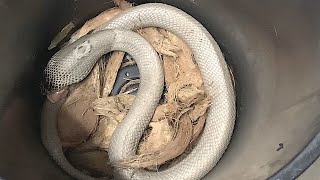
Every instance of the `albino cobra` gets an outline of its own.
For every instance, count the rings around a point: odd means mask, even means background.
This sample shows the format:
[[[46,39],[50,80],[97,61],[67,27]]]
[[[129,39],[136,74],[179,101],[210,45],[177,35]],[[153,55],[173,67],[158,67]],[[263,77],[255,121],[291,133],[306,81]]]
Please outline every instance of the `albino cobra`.
[[[228,145],[232,134],[235,120],[235,96],[231,77],[226,63],[219,47],[213,38],[203,26],[188,14],[174,7],[158,3],[150,3],[137,6],[122,12],[102,27],[90,34],[61,49],[49,62],[45,72],[49,84],[55,89],[62,89],[85,78],[89,73],[101,54],[115,50],[122,50],[127,52],[135,58],[140,72],[141,83],[135,101],[124,120],[120,124],[113,135],[109,153],[111,162],[115,162],[128,159],[136,153],[136,149],[140,139],[151,118],[159,100],[163,87],[163,74],[160,62],[155,52],[147,42],[134,32],[117,29],[120,28],[134,30],[145,27],[157,27],[165,29],[175,34],[186,42],[191,49],[195,60],[199,67],[203,78],[206,92],[213,97],[213,101],[208,110],[208,116],[203,132],[193,150],[182,160],[178,164],[159,172],[152,172],[144,170],[121,169],[117,168],[117,179],[164,180],[172,179],[191,180],[201,179],[213,168],[222,156]],[[42,115],[42,133],[43,143],[55,161],[70,175],[78,179],[95,179],[84,174],[72,167],[64,156],[60,142],[57,134],[56,123],[57,114],[64,100],[63,99],[56,103],[51,103],[48,99],[45,103]]]

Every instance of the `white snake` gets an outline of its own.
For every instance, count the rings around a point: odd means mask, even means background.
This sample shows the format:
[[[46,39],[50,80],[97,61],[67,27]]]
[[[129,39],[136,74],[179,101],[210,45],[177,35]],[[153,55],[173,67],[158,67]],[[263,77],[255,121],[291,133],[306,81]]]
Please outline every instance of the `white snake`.
[[[141,83],[135,100],[127,115],[117,128],[113,135],[109,154],[111,162],[125,160],[135,155],[138,143],[145,129],[148,125],[162,93],[163,87],[163,74],[160,60],[151,45],[139,35],[129,30],[147,27],[157,27],[165,29],[180,37],[192,50],[194,58],[200,69],[204,82],[206,92],[213,97],[213,102],[209,108],[205,127],[195,147],[184,159],[174,166],[159,172],[152,172],[144,170],[117,169],[117,179],[134,179],[169,180],[173,179],[182,180],[194,180],[203,178],[216,164],[222,156],[228,145],[232,134],[235,120],[235,95],[229,70],[219,47],[213,38],[203,26],[188,14],[172,6],[158,3],[150,3],[137,6],[124,11],[93,33],[85,36],[58,51],[50,60],[45,71],[48,83],[57,90],[82,80],[87,76],[98,59],[105,53],[116,50],[126,51],[136,60],[140,73]],[[64,101],[63,99],[56,103],[52,103],[48,100],[45,102],[42,115],[42,140],[49,153],[62,169],[75,178],[82,180],[97,179],[86,175],[73,167],[64,156],[57,132],[56,124],[57,115]]]

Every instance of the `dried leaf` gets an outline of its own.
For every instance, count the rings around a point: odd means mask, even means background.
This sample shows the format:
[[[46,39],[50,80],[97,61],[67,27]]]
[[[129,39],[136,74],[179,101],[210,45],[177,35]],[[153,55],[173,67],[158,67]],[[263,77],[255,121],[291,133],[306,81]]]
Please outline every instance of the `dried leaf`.
[[[59,114],[58,119],[58,128],[59,136],[61,140],[63,146],[66,147],[73,146],[79,144],[87,139],[94,130],[98,122],[98,118],[92,108],[87,107],[94,100],[90,100],[80,100],[68,106],[62,108]]]

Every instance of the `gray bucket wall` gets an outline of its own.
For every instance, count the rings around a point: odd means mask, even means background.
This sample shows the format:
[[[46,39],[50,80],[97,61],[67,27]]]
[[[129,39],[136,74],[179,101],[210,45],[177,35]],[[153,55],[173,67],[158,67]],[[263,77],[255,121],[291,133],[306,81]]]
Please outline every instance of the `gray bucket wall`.
[[[171,1],[157,1],[174,5],[184,10],[195,17],[210,31],[221,47],[225,56],[235,75],[237,96],[237,122],[230,146],[219,163],[204,179],[230,180],[265,179],[269,177],[290,161],[297,153],[303,149],[310,140],[319,130],[320,100],[319,96],[320,84],[320,14],[318,9],[320,2],[309,0],[277,1],[239,0],[235,1],[227,0],[173,0]],[[72,21],[79,26],[87,19],[96,15],[100,12],[113,4],[106,0],[31,0],[27,1],[9,0],[0,0],[0,53],[1,57],[0,62],[0,176],[8,180],[25,179],[41,180],[46,179],[71,179],[58,168],[46,153],[40,141],[39,117],[43,100],[40,95],[39,86],[42,71],[50,57],[55,52],[46,50],[52,38],[68,23]],[[135,1],[141,3],[147,1]]]

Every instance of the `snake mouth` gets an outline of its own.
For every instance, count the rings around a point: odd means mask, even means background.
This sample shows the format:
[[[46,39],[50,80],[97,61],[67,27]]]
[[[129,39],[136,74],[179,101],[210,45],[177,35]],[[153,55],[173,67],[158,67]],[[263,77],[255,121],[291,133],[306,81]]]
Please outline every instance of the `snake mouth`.
[[[62,88],[64,89],[57,90],[53,92],[49,92],[51,93],[47,94],[47,98],[48,98],[50,102],[55,103],[63,99],[66,99],[68,95],[69,91],[68,88]]]

